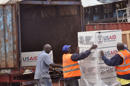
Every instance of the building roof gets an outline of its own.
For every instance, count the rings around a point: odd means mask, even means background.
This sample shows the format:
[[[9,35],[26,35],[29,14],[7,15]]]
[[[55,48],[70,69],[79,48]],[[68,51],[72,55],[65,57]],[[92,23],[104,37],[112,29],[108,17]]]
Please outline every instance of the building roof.
[[[111,3],[115,2],[124,1],[122,0],[97,0],[100,1],[102,3]]]
[[[8,2],[8,0],[0,0],[0,4],[4,4]]]
[[[23,1],[21,0],[0,0],[0,5],[11,3],[15,3],[19,1]]]
[[[98,6],[96,5],[108,4],[116,2],[124,1],[126,0],[81,0],[83,7]]]
[[[88,7],[98,5],[104,4],[96,0],[81,0],[83,7]]]

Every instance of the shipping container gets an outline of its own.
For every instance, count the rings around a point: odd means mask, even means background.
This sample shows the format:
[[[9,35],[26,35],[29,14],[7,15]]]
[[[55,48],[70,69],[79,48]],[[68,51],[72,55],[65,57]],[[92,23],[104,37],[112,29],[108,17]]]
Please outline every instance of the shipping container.
[[[62,60],[62,47],[64,44],[68,44],[72,45],[72,51],[73,53],[75,49],[76,51],[77,43],[77,32],[81,31],[82,23],[82,8],[80,0],[66,0],[62,1],[58,0],[46,1],[27,0],[17,3],[2,5],[0,7],[0,64],[0,73],[2,74],[7,73],[10,75],[3,80],[5,81],[1,81],[4,76],[5,75],[1,76],[0,77],[0,82],[10,82],[9,80],[16,82],[20,82],[16,79],[20,78],[16,75],[20,75],[25,71],[21,69],[26,69],[25,67],[21,66],[21,53],[25,52],[29,52],[42,51],[43,47],[44,44],[48,43],[52,45],[53,49],[53,58],[55,63],[61,64]],[[15,78],[12,77],[16,76],[15,77]]]
[[[34,3],[33,1],[27,0],[28,1],[23,1],[18,4],[6,5],[0,6],[0,54],[0,59],[1,65],[0,63],[0,68],[12,68],[17,67],[19,63],[20,62],[16,61],[20,59],[20,54],[23,52],[38,51],[42,51],[43,46],[45,43],[49,43],[52,45],[54,52],[53,50],[54,56],[54,62],[59,63],[61,63],[61,49],[64,44],[72,44],[75,49],[77,45],[77,37],[76,32],[81,31],[82,15],[81,16],[82,8],[80,2],[81,1],[77,1],[80,3],[75,3],[67,4],[69,1],[64,2],[58,1],[54,5],[50,4],[40,3]]]
[[[122,30],[122,38],[124,45],[125,43],[130,50],[130,23],[98,23],[96,24],[88,24],[85,26],[85,30],[88,31],[102,30]]]

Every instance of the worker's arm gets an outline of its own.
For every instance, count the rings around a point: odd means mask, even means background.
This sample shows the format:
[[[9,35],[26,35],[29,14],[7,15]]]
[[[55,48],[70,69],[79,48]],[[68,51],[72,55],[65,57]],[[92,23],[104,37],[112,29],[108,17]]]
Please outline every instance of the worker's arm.
[[[53,63],[50,56],[48,55],[47,54],[44,58],[45,60],[44,61],[46,64],[47,65],[51,67],[49,68],[54,67],[63,67],[61,65],[55,64]]]
[[[49,65],[52,67],[55,67],[62,68],[62,66],[58,64],[53,64],[55,63]]]
[[[79,54],[77,53],[73,54],[71,57],[72,60],[75,61],[81,60],[89,56],[91,52],[91,50],[97,48],[97,45],[92,45],[92,47],[88,50],[87,50],[84,52]]]
[[[62,66],[57,64],[53,64],[55,63],[51,64],[50,63],[49,69],[50,71],[54,71],[58,73],[62,73],[61,72],[56,70],[56,68],[62,68]]]
[[[77,61],[85,58],[89,56],[91,52],[92,51],[88,50],[84,52],[79,54],[76,53],[71,56],[71,58],[73,61]]]
[[[123,63],[123,58],[119,56],[121,55],[117,54],[110,59],[109,59],[105,56],[104,55],[103,51],[101,51],[101,56],[103,61],[104,59],[104,63],[109,66],[115,66],[119,65]]]

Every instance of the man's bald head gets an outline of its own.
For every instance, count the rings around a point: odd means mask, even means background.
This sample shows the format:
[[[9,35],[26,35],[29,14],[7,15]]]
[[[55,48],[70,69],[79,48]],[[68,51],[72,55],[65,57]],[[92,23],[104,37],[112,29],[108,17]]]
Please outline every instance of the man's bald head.
[[[43,46],[43,50],[44,49],[46,53],[50,53],[50,52],[52,48],[50,44],[46,44]]]
[[[124,50],[124,44],[122,43],[118,43],[117,46],[118,51],[123,50]]]

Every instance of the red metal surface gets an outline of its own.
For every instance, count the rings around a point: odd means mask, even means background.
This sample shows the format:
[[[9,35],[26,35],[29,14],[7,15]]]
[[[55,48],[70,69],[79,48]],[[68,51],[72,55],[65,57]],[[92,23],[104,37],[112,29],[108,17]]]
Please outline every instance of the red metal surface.
[[[130,23],[106,23],[102,24],[104,23],[101,23],[97,24],[90,24],[86,25],[86,31],[100,30],[113,30],[120,29],[124,31],[129,30],[130,30]]]
[[[0,75],[0,83],[6,82],[9,83],[10,81],[10,76],[7,74],[4,74]]]
[[[20,83],[23,85],[21,86],[26,86],[25,84],[29,84],[27,86],[34,86],[32,85],[36,84],[36,81],[33,79],[34,75],[33,77],[34,73],[34,69],[32,74],[23,75],[23,72],[26,70],[22,69],[20,70],[14,70],[9,74],[4,74],[0,75],[0,81],[0,86],[4,86],[2,85],[1,84],[2,83],[7,83],[8,85],[6,86],[11,86],[9,84],[16,83]],[[52,79],[53,86],[64,86],[64,81],[59,79],[59,80]],[[29,78],[25,78],[24,80],[23,76],[27,77]],[[29,82],[31,83],[28,83]]]
[[[33,75],[34,74],[28,75],[28,76],[32,76],[27,78],[30,78],[28,79],[23,79],[24,76],[26,77],[27,75],[24,75],[23,76],[23,72],[17,71],[13,71],[12,73],[8,74],[1,74],[0,77],[0,83],[14,83],[19,82],[20,83],[24,82],[33,81],[33,77],[32,79]]]

